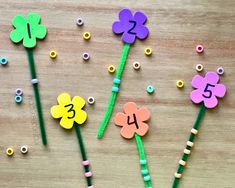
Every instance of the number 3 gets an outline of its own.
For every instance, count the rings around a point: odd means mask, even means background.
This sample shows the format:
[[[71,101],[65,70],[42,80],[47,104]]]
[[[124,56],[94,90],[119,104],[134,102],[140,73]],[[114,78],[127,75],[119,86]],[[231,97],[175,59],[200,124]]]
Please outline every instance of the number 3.
[[[68,116],[68,119],[71,119],[75,117],[75,113],[74,106],[73,104],[69,104],[64,106],[65,107],[70,107],[68,111],[67,110],[68,113],[72,112],[74,114],[72,116]]]
[[[204,93],[208,93],[208,95],[204,95],[204,94],[202,95],[206,98],[211,98],[212,94],[212,91],[208,88],[211,87],[215,87],[215,85],[207,84],[204,90]]]

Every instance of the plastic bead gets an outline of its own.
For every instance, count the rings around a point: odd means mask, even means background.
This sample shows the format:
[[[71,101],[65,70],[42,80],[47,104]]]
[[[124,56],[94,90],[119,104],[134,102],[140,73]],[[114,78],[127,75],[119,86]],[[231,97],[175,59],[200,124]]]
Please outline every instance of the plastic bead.
[[[82,162],[83,166],[88,166],[90,164],[88,160]]]
[[[139,62],[135,62],[133,63],[133,67],[135,70],[139,70],[141,66]]]
[[[179,163],[180,165],[185,166],[186,164],[187,163],[183,160],[180,160]]]
[[[2,57],[0,58],[0,62],[2,65],[6,65],[8,63],[8,59],[6,57]]]
[[[147,161],[145,160],[140,160],[140,164],[143,165],[147,164]]]
[[[94,186],[92,185],[90,186],[86,187],[88,188],[94,188]]]
[[[15,102],[19,104],[21,103],[23,99],[22,96],[15,96]]]
[[[190,141],[187,141],[187,145],[191,147],[195,146],[194,145],[194,143]]]
[[[141,169],[141,173],[142,175],[146,175],[150,172],[146,169],[142,170]]]
[[[89,60],[90,56],[89,53],[86,52],[85,51],[82,55],[83,60],[85,61]]]
[[[178,88],[182,88],[184,86],[184,82],[182,80],[178,80],[176,83],[176,85]]]
[[[12,156],[14,154],[14,150],[12,148],[8,148],[6,149],[6,153],[8,156]]]
[[[115,86],[112,87],[112,92],[116,92],[116,94],[119,90],[119,88]]]
[[[199,131],[193,128],[191,129],[191,133],[192,133],[196,135],[198,132]]]
[[[117,78],[116,77],[113,81],[114,84],[120,84],[121,80]]]
[[[76,23],[78,26],[82,26],[84,23],[83,19],[81,18],[77,18]]]
[[[94,97],[90,97],[92,96],[88,97],[87,101],[89,105],[90,104],[91,105],[95,103],[95,101]]]
[[[50,54],[50,58],[55,59],[57,56],[57,52],[53,50],[51,52],[50,50],[49,56]]]
[[[145,55],[150,56],[152,53],[152,49],[150,48],[145,48],[144,53],[145,51]]]
[[[223,67],[219,67],[217,70],[217,72],[219,75],[223,75],[224,73],[224,68]]]
[[[201,72],[203,69],[204,68],[202,64],[197,64],[196,66],[196,70],[197,72]]]
[[[23,95],[23,90],[21,88],[17,88],[15,92],[16,96],[20,96]]]
[[[176,173],[175,172],[174,176],[179,179],[180,178],[182,177],[182,174]]]
[[[186,149],[184,149],[184,153],[189,155],[191,152],[190,150]]]
[[[90,32],[85,32],[83,34],[83,38],[86,40],[88,40],[92,37],[91,36]]]
[[[20,150],[22,154],[26,154],[28,152],[28,148],[25,144],[24,146],[22,146]]]
[[[117,70],[116,69],[114,65],[109,65],[108,67],[108,71],[109,73],[113,73]]]
[[[33,84],[38,84],[39,83],[38,79],[34,78],[36,79],[32,79],[31,82]]]
[[[85,177],[91,177],[93,175],[92,172],[88,171],[90,172],[86,172],[85,175]]]
[[[149,181],[151,179],[149,175],[148,176],[144,176],[144,181]]]
[[[154,92],[155,88],[151,85],[149,85],[149,87],[148,85],[146,89],[147,93],[152,94]]]
[[[203,45],[200,44],[196,46],[196,51],[197,53],[201,53],[205,50],[204,49]]]

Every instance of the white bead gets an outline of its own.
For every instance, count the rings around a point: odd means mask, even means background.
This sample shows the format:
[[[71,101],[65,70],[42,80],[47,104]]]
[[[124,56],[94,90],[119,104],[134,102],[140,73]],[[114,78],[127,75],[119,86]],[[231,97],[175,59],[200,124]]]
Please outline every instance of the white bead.
[[[183,166],[187,165],[186,164],[186,162],[182,160],[180,160],[179,163],[180,164]]]
[[[201,72],[203,69],[204,68],[202,64],[197,64],[196,66],[196,70],[199,72]]]
[[[187,141],[187,145],[191,147],[195,146],[194,145],[194,143],[190,141]]]
[[[192,152],[190,150],[186,149],[184,149],[184,153],[186,154],[190,154]]]
[[[38,79],[34,78],[36,79],[32,79],[31,82],[33,84],[38,84],[39,83]]]
[[[199,131],[193,128],[191,129],[191,133],[192,133],[196,135],[198,132]]]
[[[176,178],[181,178],[182,176],[182,174],[176,173],[174,174]]]
[[[22,149],[20,149],[22,154],[26,154],[28,151],[28,147],[25,145],[20,148]]]

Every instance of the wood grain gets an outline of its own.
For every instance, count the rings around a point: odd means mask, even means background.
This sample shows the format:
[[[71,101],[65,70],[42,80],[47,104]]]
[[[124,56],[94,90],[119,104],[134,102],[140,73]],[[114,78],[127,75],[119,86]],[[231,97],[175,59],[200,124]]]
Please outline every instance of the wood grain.
[[[65,91],[72,95],[79,95],[86,99],[89,96],[94,96],[96,100],[95,106],[85,106],[89,118],[82,131],[94,177],[94,185],[98,188],[138,188],[144,185],[140,174],[138,153],[134,140],[128,141],[121,138],[119,134],[120,129],[110,122],[103,140],[96,140],[97,130],[105,112],[111,89],[113,76],[108,73],[106,67],[111,64],[118,65],[122,49],[122,44],[120,37],[114,36],[111,30],[111,23],[117,19],[117,13],[123,7],[129,7],[134,11],[139,9],[145,12],[149,19],[147,25],[150,30],[150,35],[146,41],[137,41],[130,51],[114,113],[122,110],[122,105],[129,101],[134,101],[140,106],[147,106],[152,114],[149,133],[143,140],[147,155],[153,187],[164,188],[171,187],[173,177],[190,131],[197,114],[199,107],[190,103],[189,96],[191,89],[190,81],[196,73],[195,64],[203,63],[206,71],[215,70],[222,65],[227,73],[220,80],[228,86],[228,92],[225,98],[219,101],[219,107],[213,110],[208,110],[202,124],[192,155],[184,172],[180,188],[233,188],[235,183],[234,175],[235,165],[235,123],[234,119],[235,97],[235,41],[234,37],[235,25],[235,0],[199,0],[195,1],[187,0],[164,1],[152,0],[139,1],[131,0],[127,1],[121,0],[112,1],[106,0],[95,1],[87,0],[48,1],[0,0],[0,56],[8,56],[10,65],[0,68],[1,91],[0,100],[0,188],[14,187],[19,188],[78,188],[86,187],[79,149],[74,131],[64,131],[59,125],[49,114],[50,107],[56,104],[56,96]],[[9,33],[12,29],[11,20],[16,14],[26,15],[31,11],[39,13],[48,29],[48,35],[44,41],[39,41],[35,53],[35,59],[40,87],[41,96],[49,144],[47,148],[42,147],[40,138],[26,52],[22,46],[12,44],[9,39]],[[20,86],[24,91],[24,103],[17,106],[14,101],[14,90]],[[201,56],[196,53],[194,48],[199,42],[205,46],[205,53]],[[19,150],[21,144],[30,146],[28,156],[23,156]],[[150,84],[155,85],[156,91],[154,95],[148,95],[144,89]],[[92,37],[88,43],[82,39],[82,31],[91,31]],[[5,155],[5,149],[10,146],[15,149],[15,154],[11,159]],[[81,54],[86,51],[90,53],[91,57],[89,63],[84,63],[81,58]],[[143,51],[145,47],[151,47],[154,51],[153,56],[149,58],[144,55]],[[183,90],[178,90],[174,83],[179,79],[184,80],[185,86]],[[82,17],[86,23],[80,28],[76,26],[74,22],[77,17]],[[48,54],[51,49],[58,51],[58,58],[52,61]],[[131,67],[134,61],[141,62],[141,71],[137,72]]]

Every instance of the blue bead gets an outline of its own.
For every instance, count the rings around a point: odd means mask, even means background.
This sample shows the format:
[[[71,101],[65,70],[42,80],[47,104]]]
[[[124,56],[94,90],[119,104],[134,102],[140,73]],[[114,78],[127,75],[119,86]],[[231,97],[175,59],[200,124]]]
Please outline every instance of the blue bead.
[[[140,160],[140,164],[142,165],[147,164],[147,161],[145,160]]]
[[[151,179],[149,175],[148,176],[144,176],[144,181],[149,181]]]
[[[119,90],[119,88],[115,86],[112,87],[112,92],[116,92],[116,94]]]
[[[150,86],[147,86],[146,91],[150,94],[152,94],[154,91],[155,90],[153,86],[152,85],[148,85]]]
[[[6,57],[2,57],[0,58],[0,62],[2,65],[6,65],[8,63],[8,59]]]
[[[117,78],[116,77],[113,81],[113,83],[118,84],[120,84],[121,80]]]
[[[20,103],[21,103],[23,99],[22,96],[15,96],[15,102],[19,104]]]
[[[146,169],[142,170],[141,169],[141,173],[142,175],[146,175],[150,172]]]

